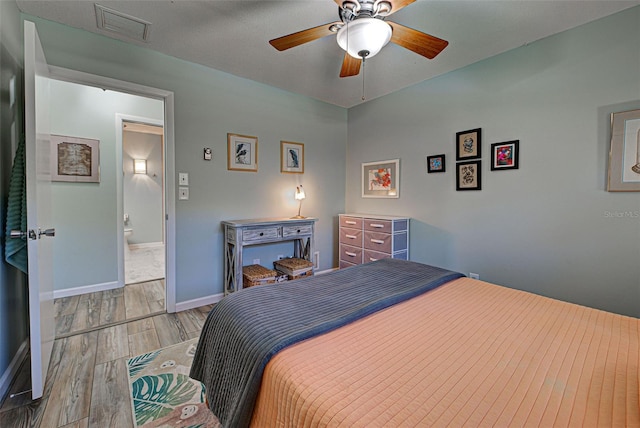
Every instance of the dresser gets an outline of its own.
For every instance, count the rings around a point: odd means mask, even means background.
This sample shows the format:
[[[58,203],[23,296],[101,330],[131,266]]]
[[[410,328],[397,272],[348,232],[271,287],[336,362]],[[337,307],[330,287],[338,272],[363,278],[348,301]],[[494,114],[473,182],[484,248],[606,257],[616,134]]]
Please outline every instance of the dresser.
[[[271,218],[265,219],[230,220],[221,222],[224,229],[224,295],[243,289],[242,269],[243,265],[243,248],[247,246],[269,244],[290,241],[294,246],[294,257],[310,260],[314,252],[314,226],[317,219],[313,218],[292,219],[288,218]]]
[[[409,260],[409,217],[361,214],[340,214],[339,219],[339,267],[343,268],[373,261],[384,258],[393,258]]]

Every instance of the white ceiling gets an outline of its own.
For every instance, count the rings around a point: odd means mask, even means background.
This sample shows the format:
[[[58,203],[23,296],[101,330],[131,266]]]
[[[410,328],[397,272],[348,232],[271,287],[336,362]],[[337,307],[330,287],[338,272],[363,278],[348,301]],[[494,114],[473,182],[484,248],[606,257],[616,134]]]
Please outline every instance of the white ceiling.
[[[152,23],[149,42],[140,42],[96,28],[94,1],[17,0],[18,7],[25,13],[129,42],[179,58],[344,107],[351,107],[362,102],[362,75],[346,78],[338,77],[344,54],[332,35],[282,52],[276,50],[267,43],[270,39],[338,20],[338,5],[332,0],[217,0],[203,1],[177,0],[95,1],[102,5]],[[367,101],[534,41],[639,4],[640,0],[623,1],[571,0],[500,0],[419,0],[392,15],[388,19],[449,41],[449,45],[436,59],[430,60],[390,43],[378,55],[366,62],[365,93]]]

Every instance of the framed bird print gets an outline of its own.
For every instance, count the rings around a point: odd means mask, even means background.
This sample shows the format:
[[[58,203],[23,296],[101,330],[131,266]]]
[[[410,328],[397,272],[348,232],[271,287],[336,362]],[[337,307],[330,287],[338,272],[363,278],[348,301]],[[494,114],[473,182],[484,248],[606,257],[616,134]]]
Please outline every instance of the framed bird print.
[[[234,134],[227,134],[228,142],[228,170],[244,171],[253,172],[257,172],[258,168],[258,141],[257,137]]]
[[[304,144],[293,142],[281,141],[281,173],[304,173]]]

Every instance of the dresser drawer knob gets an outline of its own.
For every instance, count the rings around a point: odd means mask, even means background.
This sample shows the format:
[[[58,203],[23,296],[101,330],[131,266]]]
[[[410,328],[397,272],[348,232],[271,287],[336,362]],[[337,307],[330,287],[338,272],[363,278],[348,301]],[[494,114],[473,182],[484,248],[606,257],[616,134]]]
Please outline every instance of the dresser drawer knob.
[[[384,225],[382,224],[373,223],[369,225],[372,227],[375,228],[384,228]]]
[[[384,241],[382,240],[374,239],[369,240],[373,243],[380,244],[384,244]]]
[[[355,239],[358,238],[354,235],[351,235],[347,234],[344,236],[349,239]]]
[[[345,224],[354,225],[357,223],[355,221],[345,220]]]
[[[264,232],[262,232],[258,235],[263,236],[264,236]]]
[[[299,229],[298,228],[297,233],[300,233],[302,231]]]
[[[345,254],[351,257],[356,257],[357,255],[356,253],[345,251]]]

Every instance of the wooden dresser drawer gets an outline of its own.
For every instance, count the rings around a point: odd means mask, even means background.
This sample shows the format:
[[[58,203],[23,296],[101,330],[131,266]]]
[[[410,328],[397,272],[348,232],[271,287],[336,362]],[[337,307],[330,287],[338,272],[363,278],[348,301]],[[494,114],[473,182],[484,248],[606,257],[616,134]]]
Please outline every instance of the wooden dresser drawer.
[[[366,218],[364,220],[364,230],[367,231],[390,233],[392,232],[392,222],[387,220],[370,219]]]
[[[243,230],[242,233],[243,241],[246,242],[277,239],[281,236],[279,235],[280,228],[276,227],[270,227],[251,229]]]
[[[345,227],[357,229],[362,229],[363,219],[361,218],[356,217],[342,216],[342,215],[339,217],[340,221],[340,227]]]
[[[283,226],[282,231],[283,238],[286,238],[305,235],[310,235],[312,232],[312,225],[300,225],[298,226]]]
[[[362,249],[360,248],[340,244],[339,249],[340,247],[340,260],[355,264],[362,264]]]
[[[339,243],[357,247],[362,247],[362,230],[348,228],[344,227],[339,227]]]
[[[371,250],[364,250],[364,254],[363,263],[367,263],[387,258],[391,258],[391,254],[389,253],[383,253]]]
[[[382,233],[366,231],[364,234],[364,248],[380,252],[388,253],[392,253],[392,235],[386,233]]]

